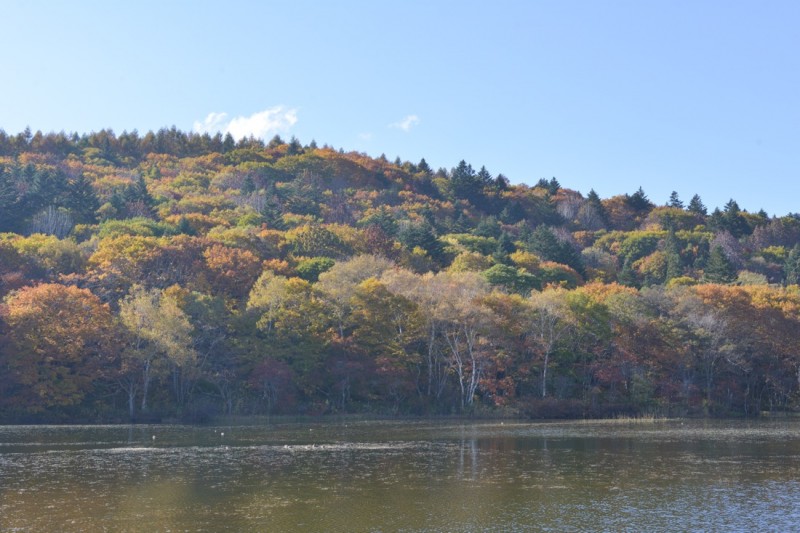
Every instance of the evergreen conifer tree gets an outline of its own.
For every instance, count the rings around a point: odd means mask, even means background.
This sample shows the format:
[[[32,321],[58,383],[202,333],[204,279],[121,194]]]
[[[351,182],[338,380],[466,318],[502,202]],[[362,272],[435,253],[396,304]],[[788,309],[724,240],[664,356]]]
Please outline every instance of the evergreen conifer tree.
[[[226,133],[223,141],[222,148],[222,152],[227,153],[235,149],[236,144],[234,139],[231,133]]]
[[[800,244],[796,244],[786,257],[784,267],[784,276],[786,285],[791,285],[800,284]]]
[[[572,246],[571,243],[560,241],[550,229],[543,225],[541,225],[536,228],[527,241],[526,245],[529,251],[535,254],[545,260],[552,261],[570,266],[583,276],[584,268],[581,257]]]
[[[682,275],[682,263],[679,248],[679,242],[675,233],[674,229],[670,229],[665,240],[664,249],[666,256],[667,263],[666,270],[665,282]]]
[[[288,155],[298,155],[303,153],[303,148],[301,144],[297,138],[293,136],[290,140],[287,152]]]
[[[432,169],[423,157],[417,165],[417,168],[419,172],[429,175],[432,173]]]
[[[65,205],[70,211],[76,223],[92,224],[97,222],[97,218],[96,213],[100,206],[98,198],[92,185],[87,178],[83,174],[79,174],[76,178],[69,183]]]
[[[494,185],[497,190],[507,190],[510,186],[510,182],[508,178],[502,174],[498,174],[494,181]]]
[[[181,216],[176,226],[176,230],[178,234],[189,235],[195,235],[196,232],[194,230],[191,226],[188,220],[185,216]]]
[[[474,170],[471,166],[463,160],[450,172],[450,182],[452,191],[454,196],[459,199],[465,199],[473,203],[479,200],[482,195],[483,187],[482,179]]]
[[[683,209],[685,204],[680,200],[677,191],[672,191],[668,202],[668,206],[670,207]]]
[[[20,196],[11,173],[6,170],[6,168],[0,166],[0,232],[10,231],[14,229],[21,218],[22,208],[20,201]]]
[[[260,213],[269,228],[278,229],[285,229],[285,225],[283,219],[283,212],[279,201],[275,187],[273,183],[269,183],[266,192],[265,190],[266,198]]]
[[[587,195],[586,200],[588,206],[590,206],[594,213],[599,219],[603,226],[608,226],[609,221],[608,218],[608,213],[597,192],[592,188]]]
[[[253,193],[256,189],[255,183],[251,175],[248,175],[244,178],[241,189],[241,194],[246,195]]]
[[[750,233],[750,228],[745,218],[742,214],[737,202],[732,199],[724,206],[724,213],[722,219],[722,227],[731,233],[734,237],[738,238],[742,236]]]
[[[737,274],[734,266],[724,252],[721,246],[715,246],[711,251],[704,270],[704,280],[708,282],[725,284],[730,283],[736,280]]]
[[[426,221],[406,224],[398,233],[398,240],[411,251],[416,247],[418,247],[425,251],[431,259],[439,263],[443,263],[446,258],[444,247],[435,234],[433,229]]]
[[[687,207],[687,210],[698,215],[707,216],[707,208],[703,203],[699,195],[695,194],[691,199]]]
[[[280,136],[281,135],[276,134],[269,142],[267,145],[268,150],[269,149],[274,149],[286,143],[283,140]]]
[[[477,175],[478,181],[485,187],[490,186],[494,183],[494,179],[485,166],[482,166]]]
[[[539,179],[534,188],[540,188],[544,189],[551,195],[556,194],[561,187],[560,183],[558,181],[554,176],[549,180],[543,178]]]
[[[637,287],[637,282],[636,275],[632,267],[632,263],[629,257],[626,257],[622,267],[617,276],[617,281],[622,285],[633,287]]]
[[[637,211],[645,211],[653,207],[653,205],[648,198],[641,185],[634,194],[627,196],[627,203],[629,207]]]
[[[509,255],[514,252],[516,248],[511,238],[507,232],[503,232],[498,239],[498,243],[493,255],[494,260],[498,263],[505,264],[509,264],[511,263]]]
[[[496,238],[500,236],[502,232],[501,226],[496,217],[492,216],[489,216],[482,219],[481,220],[473,231],[474,234],[485,237],[494,237]]]

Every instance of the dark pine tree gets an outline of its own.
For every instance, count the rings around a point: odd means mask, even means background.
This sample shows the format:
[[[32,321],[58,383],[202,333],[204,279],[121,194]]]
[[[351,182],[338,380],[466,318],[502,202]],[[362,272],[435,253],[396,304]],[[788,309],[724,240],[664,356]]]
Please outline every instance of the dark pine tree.
[[[196,233],[185,216],[181,216],[176,225],[176,231],[178,234],[189,235],[194,235]]]
[[[558,181],[554,176],[550,180],[544,179],[546,178],[541,178],[533,188],[540,188],[544,189],[551,195],[555,195],[561,187],[560,183]]]
[[[483,165],[478,172],[477,177],[478,181],[485,187],[491,186],[495,182],[492,176],[486,168]]]
[[[500,236],[502,232],[502,228],[495,216],[489,216],[482,219],[478,224],[473,232],[476,235],[487,237],[494,237],[496,238]]]
[[[293,136],[290,140],[287,152],[288,155],[299,155],[303,153],[303,149],[302,145],[297,138]]]
[[[256,186],[252,176],[248,174],[244,179],[242,184],[241,191],[241,195],[249,195],[256,191]]]
[[[67,178],[63,173],[49,169],[44,169],[38,170],[29,165],[24,168],[21,176],[26,186],[26,191],[23,197],[23,202],[28,213],[35,213],[48,206],[55,206],[59,207],[64,205],[68,186]]]
[[[701,216],[707,216],[707,208],[703,203],[699,195],[695,194],[691,199],[687,207],[688,211]]]
[[[653,207],[653,205],[647,197],[641,185],[634,194],[627,196],[626,202],[630,208],[636,211],[641,212],[647,211]]]
[[[594,189],[591,189],[587,195],[586,202],[594,212],[599,219],[602,226],[608,227],[609,222],[607,211],[598,194]]]
[[[795,285],[800,284],[800,244],[796,244],[791,250],[787,256],[784,265],[784,277],[786,285]]]
[[[153,217],[153,208],[155,201],[148,190],[143,176],[139,175],[135,181],[127,186],[123,192],[122,197],[124,204],[124,209],[128,216],[138,216]]]
[[[493,255],[494,260],[498,263],[503,264],[510,264],[510,254],[516,251],[516,247],[510,235],[504,231],[498,239],[498,243]]]
[[[751,233],[751,229],[746,219],[742,214],[737,202],[732,199],[724,207],[723,225],[724,229],[728,230],[734,237],[738,238]]]
[[[377,226],[382,230],[384,234],[390,237],[396,236],[398,232],[398,225],[396,219],[389,209],[384,206],[381,206],[358,223],[362,227]]]
[[[23,216],[24,209],[14,175],[6,167],[0,167],[0,232],[13,231],[17,226]]]
[[[670,207],[682,209],[684,208],[684,204],[679,198],[677,191],[672,191],[667,205]]]
[[[483,185],[479,176],[475,172],[471,165],[462,160],[450,173],[450,184],[453,195],[458,199],[463,199],[473,203],[480,201],[483,190]]]
[[[226,133],[222,145],[222,153],[227,153],[235,149],[236,144],[235,140],[231,134],[232,133]]]
[[[733,264],[725,254],[721,246],[715,246],[711,251],[705,266],[704,275],[704,280],[711,283],[718,283],[725,284],[734,282],[737,277],[737,273]]]
[[[497,175],[494,182],[494,186],[496,189],[501,191],[506,190],[510,187],[510,180],[506,176],[501,173]]]
[[[578,272],[584,274],[584,267],[581,257],[569,242],[560,241],[550,229],[543,225],[539,225],[530,236],[526,243],[527,250],[544,260],[552,261],[570,266]]]
[[[93,187],[84,174],[80,174],[68,184],[67,196],[65,205],[70,211],[75,222],[81,224],[93,224],[97,222],[97,217],[96,213],[100,206],[99,200]]]
[[[666,256],[667,263],[665,281],[666,282],[674,278],[681,276],[683,272],[683,267],[680,252],[680,246],[674,229],[670,229],[664,242],[664,252]]]
[[[418,222],[405,225],[398,233],[398,239],[407,249],[412,250],[417,246],[426,252],[430,258],[442,265],[446,258],[443,244],[439,240],[434,233],[433,228],[426,222]]]
[[[265,192],[266,197],[260,213],[263,219],[269,228],[278,229],[282,230],[286,228],[283,218],[283,210],[280,203],[274,183],[269,183]]]

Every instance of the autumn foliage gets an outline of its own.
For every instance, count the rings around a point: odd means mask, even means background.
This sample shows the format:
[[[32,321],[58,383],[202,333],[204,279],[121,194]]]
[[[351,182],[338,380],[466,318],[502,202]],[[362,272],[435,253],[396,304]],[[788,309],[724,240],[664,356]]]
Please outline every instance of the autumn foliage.
[[[450,169],[432,170],[425,160],[411,163],[274,138],[270,142],[186,133],[173,129],[144,134],[103,131],[87,135],[0,134],[0,418],[8,421],[174,419],[198,420],[219,414],[368,412],[382,414],[494,414],[524,416],[607,416],[642,413],[755,416],[767,410],[798,410],[800,363],[800,218],[745,212],[734,200],[710,213],[696,195],[685,209],[676,192],[659,207],[640,190],[606,199],[565,188],[554,178],[519,186],[462,161]]]

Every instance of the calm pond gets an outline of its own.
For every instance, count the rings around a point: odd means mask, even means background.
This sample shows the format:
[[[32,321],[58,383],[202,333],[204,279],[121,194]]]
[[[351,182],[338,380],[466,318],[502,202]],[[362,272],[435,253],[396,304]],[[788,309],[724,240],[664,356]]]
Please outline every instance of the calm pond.
[[[500,422],[349,422],[255,426],[0,426],[0,531],[624,531],[709,530],[788,531],[800,526],[800,421],[708,421],[505,423]]]

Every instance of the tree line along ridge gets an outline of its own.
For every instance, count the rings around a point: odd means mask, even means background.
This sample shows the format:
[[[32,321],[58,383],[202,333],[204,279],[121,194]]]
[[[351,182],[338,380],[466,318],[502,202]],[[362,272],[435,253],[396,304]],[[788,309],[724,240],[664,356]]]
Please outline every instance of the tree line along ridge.
[[[270,141],[181,132],[173,128],[142,134],[106,130],[85,134],[0,133],[0,418],[7,421],[202,418],[210,415],[283,413],[468,414],[544,417],[609,416],[619,414],[757,415],[765,410],[796,410],[800,369],[800,217],[746,212],[733,200],[710,212],[697,194],[685,204],[676,192],[658,206],[642,190],[606,198],[565,188],[554,177],[524,186],[462,161],[452,168],[433,170],[423,158],[416,164],[273,137]]]

